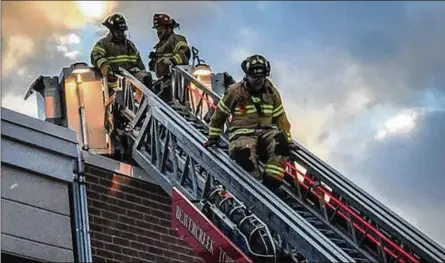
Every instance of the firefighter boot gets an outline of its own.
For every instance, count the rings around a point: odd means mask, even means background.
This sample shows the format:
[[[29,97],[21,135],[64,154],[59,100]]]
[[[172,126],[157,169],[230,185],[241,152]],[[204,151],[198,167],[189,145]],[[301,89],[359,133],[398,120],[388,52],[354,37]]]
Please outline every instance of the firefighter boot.
[[[261,180],[262,178],[261,174],[258,170],[258,168],[255,157],[253,156],[252,155],[251,149],[247,148],[243,148],[233,151],[230,155],[230,157],[234,160],[249,173],[257,180]]]
[[[257,180],[262,180],[262,174],[258,171],[257,150],[257,138],[254,136],[238,136],[231,141],[229,145],[229,156],[234,160]]]
[[[266,173],[265,172],[263,179],[263,184],[272,192],[280,198],[284,198],[286,195],[283,189],[280,188],[282,184],[282,181],[281,181]]]

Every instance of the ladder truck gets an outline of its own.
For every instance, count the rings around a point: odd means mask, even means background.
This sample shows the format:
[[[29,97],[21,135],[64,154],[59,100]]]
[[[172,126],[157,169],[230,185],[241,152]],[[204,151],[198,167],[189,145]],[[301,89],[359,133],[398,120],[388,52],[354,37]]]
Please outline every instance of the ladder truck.
[[[211,74],[211,85],[203,85],[203,78],[193,73],[200,65],[171,67],[174,104],[167,104],[122,67],[116,74],[119,80],[114,99],[126,121],[126,128],[121,133],[131,151],[131,160],[154,178],[157,182],[172,198],[172,228],[207,262],[414,262],[445,262],[445,250],[435,242],[317,157],[295,140],[300,149],[293,152],[286,168],[286,180],[282,187],[286,195],[278,197],[259,182],[253,179],[247,172],[228,156],[228,136],[223,134],[219,147],[203,148],[202,143],[206,140],[209,119],[224,90],[225,73]],[[41,118],[58,125],[69,127],[77,131],[79,144],[91,154],[113,156],[115,146],[104,126],[104,116],[109,115],[111,102],[106,81],[97,69],[80,62],[63,69],[59,76],[39,76],[29,88],[25,97],[36,91]],[[135,91],[143,93],[142,100],[135,100]]]

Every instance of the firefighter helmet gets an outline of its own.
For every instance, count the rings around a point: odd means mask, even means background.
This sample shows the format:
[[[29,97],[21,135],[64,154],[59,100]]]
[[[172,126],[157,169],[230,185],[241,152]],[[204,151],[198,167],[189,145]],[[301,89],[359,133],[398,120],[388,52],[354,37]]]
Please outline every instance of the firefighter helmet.
[[[102,23],[104,26],[111,30],[120,30],[124,31],[128,30],[128,26],[127,25],[126,20],[123,15],[116,13],[107,17]]]
[[[265,56],[260,55],[256,54],[247,58],[241,63],[241,67],[244,73],[249,76],[254,77],[268,77],[270,74],[270,62],[266,60]]]
[[[179,27],[180,24],[178,23],[167,14],[155,14],[153,17],[153,29],[156,29],[163,26],[172,26],[172,28],[175,28]]]

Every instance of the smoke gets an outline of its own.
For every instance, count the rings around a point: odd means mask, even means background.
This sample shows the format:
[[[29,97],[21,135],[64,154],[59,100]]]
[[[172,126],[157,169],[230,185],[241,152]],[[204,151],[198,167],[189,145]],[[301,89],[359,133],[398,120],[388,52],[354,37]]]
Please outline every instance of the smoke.
[[[45,55],[37,52],[41,51],[41,45],[50,37],[56,35],[65,35],[71,30],[75,30],[80,28],[88,23],[97,19],[101,15],[114,9],[117,3],[109,1],[105,1],[98,5],[91,2],[89,7],[95,7],[95,13],[87,12],[88,6],[85,7],[85,2],[65,1],[41,1],[37,2],[29,1],[7,1],[2,3],[2,75],[5,76],[18,66],[22,64],[29,58]]]
[[[210,19],[218,10],[214,3],[204,2],[175,2],[109,1],[8,1],[2,3],[2,104],[11,106],[15,105],[4,101],[11,100],[10,95],[21,97],[27,88],[37,76],[43,74],[58,75],[62,67],[69,65],[80,58],[88,57],[89,49],[107,30],[100,25],[100,21],[113,12],[122,13],[127,19],[130,29],[131,38],[140,50],[143,60],[147,59],[146,55],[157,40],[151,25],[152,14],[159,12],[169,13],[179,22],[191,31],[202,24],[203,19]],[[22,103],[33,110],[37,107],[33,101],[29,100]],[[12,108],[18,110],[24,109],[22,105]],[[95,29],[99,29],[92,34]]]
[[[6,46],[6,50],[7,50],[3,56],[2,63],[2,75],[5,75],[18,64],[18,62],[27,57],[33,54],[34,42],[31,38],[24,36],[19,35],[17,36],[13,36],[9,38]]]
[[[116,7],[117,3],[113,1],[106,1],[98,5],[94,2],[90,2],[90,6],[80,1],[41,1],[37,2],[27,1],[7,1],[2,4],[2,35],[8,36],[23,35],[32,38],[43,38],[51,35],[57,32],[63,32],[67,30],[76,29],[84,25],[90,21],[93,21],[105,14],[112,11]],[[97,8],[93,13],[86,11],[90,8]]]

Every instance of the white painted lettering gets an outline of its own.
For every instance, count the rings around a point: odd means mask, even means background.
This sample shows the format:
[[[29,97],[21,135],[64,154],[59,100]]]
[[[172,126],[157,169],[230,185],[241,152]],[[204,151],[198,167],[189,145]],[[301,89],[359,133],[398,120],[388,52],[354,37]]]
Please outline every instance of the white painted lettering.
[[[193,219],[178,206],[176,206],[176,218],[181,225],[189,231],[198,241],[203,247],[213,255],[214,255],[214,249],[215,243],[213,239],[205,232],[199,227]],[[228,261],[226,262],[230,262],[232,261]]]
[[[219,258],[218,262],[223,263],[234,263],[234,260],[228,256],[226,252],[221,249],[219,249]]]

